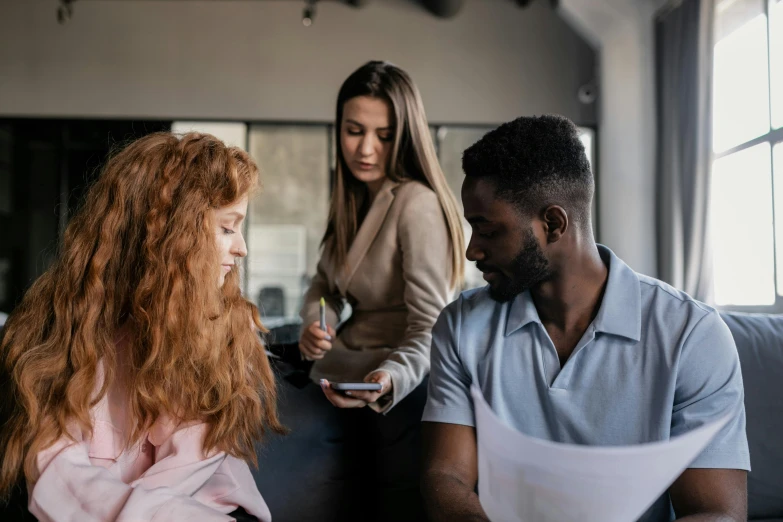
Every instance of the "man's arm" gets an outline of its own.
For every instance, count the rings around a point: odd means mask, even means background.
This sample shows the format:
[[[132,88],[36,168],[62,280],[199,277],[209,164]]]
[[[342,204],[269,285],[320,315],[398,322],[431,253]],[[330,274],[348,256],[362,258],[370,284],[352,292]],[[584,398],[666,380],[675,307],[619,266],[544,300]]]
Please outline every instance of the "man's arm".
[[[471,426],[432,422],[422,422],[422,436],[424,444],[424,469],[422,475],[422,492],[429,517],[432,522],[489,522],[479,502],[475,489],[478,474],[477,465],[477,449],[475,428]]]
[[[738,353],[730,331],[717,312],[712,311],[698,320],[683,342],[678,367],[670,434],[675,437],[733,412],[733,416],[668,490],[675,512],[679,521],[724,521],[731,522],[747,520],[747,471],[750,465],[745,425],[744,390]]]
[[[670,496],[678,521],[685,522],[745,522],[747,518],[747,472],[743,470],[727,469],[686,469],[670,488]]]

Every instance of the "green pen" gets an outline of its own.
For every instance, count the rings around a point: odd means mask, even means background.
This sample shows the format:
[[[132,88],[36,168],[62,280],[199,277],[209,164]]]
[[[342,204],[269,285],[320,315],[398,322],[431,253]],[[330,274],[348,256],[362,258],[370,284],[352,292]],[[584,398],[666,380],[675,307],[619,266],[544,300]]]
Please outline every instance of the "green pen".
[[[325,300],[322,296],[319,303],[320,309],[320,329],[325,332],[327,332],[326,317]],[[310,361],[311,359],[300,352],[300,359]]]
[[[320,303],[320,326],[321,330],[325,332],[327,331],[326,318],[325,299],[321,296]]]

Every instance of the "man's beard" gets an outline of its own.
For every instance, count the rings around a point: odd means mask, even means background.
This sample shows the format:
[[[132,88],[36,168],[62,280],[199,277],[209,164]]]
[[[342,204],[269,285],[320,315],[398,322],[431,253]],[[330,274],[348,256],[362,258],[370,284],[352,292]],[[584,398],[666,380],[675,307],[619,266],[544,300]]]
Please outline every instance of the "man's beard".
[[[499,302],[507,302],[536,285],[550,278],[551,274],[549,263],[537,241],[532,230],[528,229],[525,234],[523,246],[512,262],[510,270],[512,277],[508,277],[504,274],[498,272],[498,277],[489,289],[490,298]]]

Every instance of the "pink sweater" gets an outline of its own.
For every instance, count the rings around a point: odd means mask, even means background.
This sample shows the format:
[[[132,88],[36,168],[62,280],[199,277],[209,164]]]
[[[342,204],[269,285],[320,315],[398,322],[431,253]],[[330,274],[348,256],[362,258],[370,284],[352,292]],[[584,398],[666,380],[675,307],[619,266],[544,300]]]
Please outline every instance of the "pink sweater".
[[[71,432],[76,442],[64,437],[38,455],[39,479],[33,484],[28,484],[30,512],[42,522],[91,521],[145,522],[150,521],[224,522],[234,520],[228,514],[240,506],[263,522],[271,522],[271,516],[245,461],[214,450],[204,458],[201,445],[207,429],[206,424],[196,422],[175,426],[167,417],[158,419],[143,440],[124,449],[126,403],[117,386],[113,386],[91,412],[93,427],[92,435],[74,428]]]

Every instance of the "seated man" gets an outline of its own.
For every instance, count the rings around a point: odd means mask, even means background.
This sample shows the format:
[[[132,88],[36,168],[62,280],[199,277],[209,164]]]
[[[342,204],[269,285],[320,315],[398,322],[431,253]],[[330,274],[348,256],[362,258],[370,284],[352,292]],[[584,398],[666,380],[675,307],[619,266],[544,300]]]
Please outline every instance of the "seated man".
[[[423,418],[426,447],[425,471],[422,486],[432,521],[487,521],[477,495],[477,448],[470,385],[478,384],[495,413],[509,425],[528,435],[557,442],[591,445],[630,445],[670,439],[734,411],[736,415],[640,520],[647,521],[746,521],[746,471],[749,467],[740,365],[731,334],[715,310],[655,279],[636,273],[606,247],[595,244],[590,217],[594,182],[576,127],[564,117],[522,117],[493,130],[464,152],[462,197],[465,217],[473,229],[466,255],[484,274],[488,287],[465,292],[443,311],[433,330],[429,397]]]

